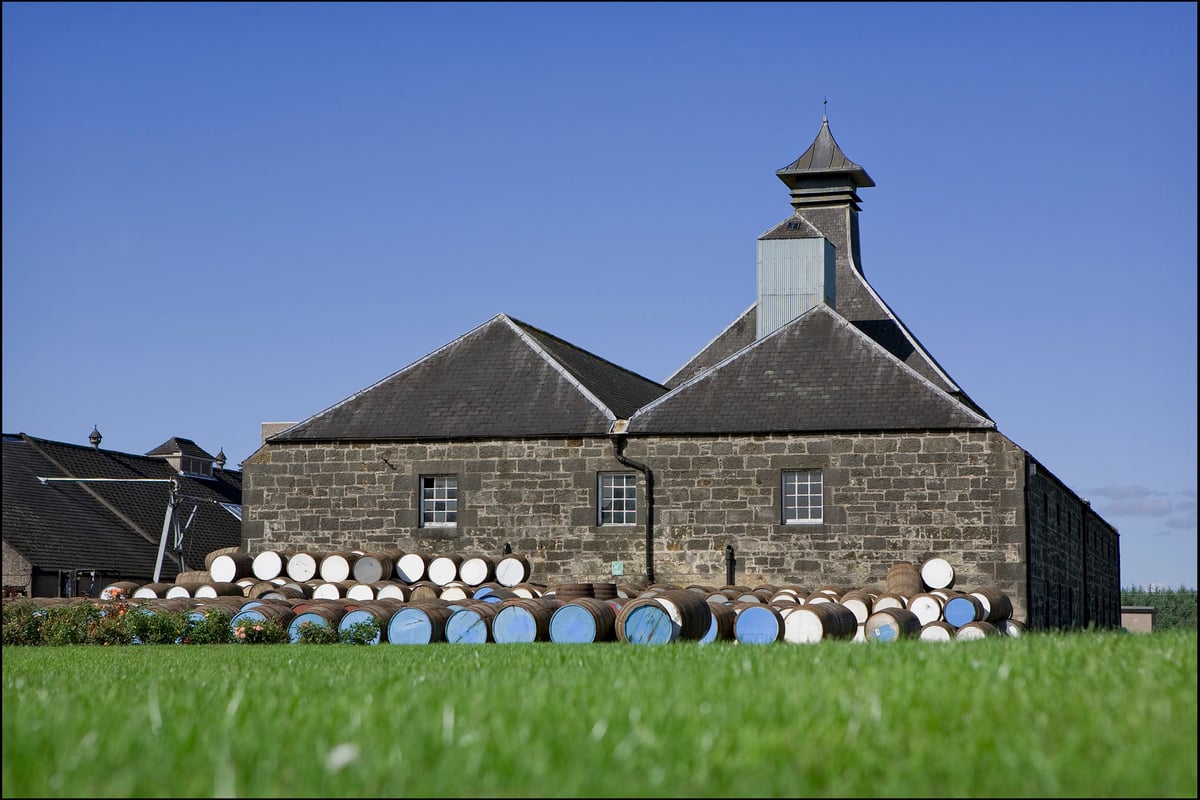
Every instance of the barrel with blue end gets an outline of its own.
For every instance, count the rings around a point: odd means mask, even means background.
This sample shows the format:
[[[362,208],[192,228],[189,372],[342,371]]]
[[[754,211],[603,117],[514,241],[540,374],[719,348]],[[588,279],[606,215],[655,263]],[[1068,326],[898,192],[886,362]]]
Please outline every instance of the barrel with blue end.
[[[784,630],[783,619],[777,609],[769,605],[761,604],[748,604],[738,610],[734,625],[734,638],[741,644],[768,644],[782,639]]]
[[[371,610],[361,607],[345,612],[339,621],[337,627],[340,638],[349,633],[353,626],[374,622],[379,624],[373,635],[364,643],[372,645],[379,644],[385,632],[383,622],[377,613]]]
[[[734,639],[733,627],[737,615],[731,604],[708,601],[712,617],[709,629],[699,641],[700,644],[706,644],[718,641],[729,641]]]
[[[979,599],[969,594],[961,593],[955,595],[946,601],[943,611],[942,618],[956,629],[969,623],[983,620],[987,615]]]
[[[453,613],[447,621],[445,633],[447,643],[480,644],[494,642],[491,623],[499,610],[498,606],[484,602],[478,602],[477,604],[463,607]]]
[[[539,598],[528,598],[516,597],[504,601],[492,621],[492,630],[493,638],[496,643],[524,643],[549,641],[549,624],[554,611],[562,604],[556,601]]]
[[[611,605],[602,599],[581,597],[564,604],[558,608],[551,617],[549,632],[551,641],[558,643],[589,643],[611,641],[615,640],[615,628],[616,612]]]
[[[300,643],[303,624],[310,623],[338,631],[338,624],[346,612],[343,605],[331,603],[326,605],[316,606],[311,606],[294,617],[288,627],[288,632],[291,643]]]
[[[388,643],[400,645],[422,645],[446,641],[445,630],[446,624],[453,612],[447,606],[429,603],[401,608],[392,615],[388,624]]]
[[[676,640],[678,636],[679,626],[672,621],[666,609],[651,598],[638,598],[623,605],[617,617],[615,629],[617,640],[631,644],[640,645],[666,644]]]

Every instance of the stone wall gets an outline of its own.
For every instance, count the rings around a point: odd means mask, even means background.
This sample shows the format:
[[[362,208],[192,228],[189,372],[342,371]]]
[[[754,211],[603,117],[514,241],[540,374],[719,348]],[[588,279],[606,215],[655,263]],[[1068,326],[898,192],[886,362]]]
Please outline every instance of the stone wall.
[[[2,552],[3,586],[22,586],[27,597],[31,594],[31,585],[32,564],[4,541]]]
[[[1084,627],[1092,623],[1104,627],[1114,627],[1120,625],[1119,541],[1116,529],[1106,523],[1088,504],[1033,458],[1029,458],[1026,469],[1028,474],[1028,519],[1030,558],[1030,622],[1038,628]]]
[[[726,578],[725,547],[734,546],[736,584],[782,584],[860,586],[882,584],[892,563],[942,556],[957,568],[959,589],[997,585],[1011,596],[1017,618],[1025,618],[1024,452],[1002,435],[985,430],[948,433],[630,438],[624,456],[651,468],[655,481],[654,576],[658,583],[724,585]],[[505,545],[531,559],[534,581],[546,583],[612,580],[613,561],[621,563],[624,581],[646,583],[645,479],[638,474],[638,524],[622,526],[597,525],[597,475],[603,471],[633,472],[616,459],[611,440],[602,438],[428,443],[268,444],[243,465],[244,547],[252,552],[268,549],[337,550],[391,548],[435,554],[500,555]],[[781,525],[781,469],[822,469],[825,513],[822,524]],[[418,521],[420,476],[453,473],[459,480],[459,523],[454,528],[423,528]]]

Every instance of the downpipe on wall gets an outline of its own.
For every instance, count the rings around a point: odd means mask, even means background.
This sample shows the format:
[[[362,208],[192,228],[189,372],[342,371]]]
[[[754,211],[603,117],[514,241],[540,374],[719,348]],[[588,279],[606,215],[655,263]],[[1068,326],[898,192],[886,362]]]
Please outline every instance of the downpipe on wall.
[[[646,580],[648,585],[655,584],[654,565],[654,480],[652,470],[646,465],[628,458],[623,454],[627,438],[621,434],[614,434],[612,438],[615,458],[622,464],[642,473],[645,477],[647,498],[646,511],[645,552],[646,562]]]

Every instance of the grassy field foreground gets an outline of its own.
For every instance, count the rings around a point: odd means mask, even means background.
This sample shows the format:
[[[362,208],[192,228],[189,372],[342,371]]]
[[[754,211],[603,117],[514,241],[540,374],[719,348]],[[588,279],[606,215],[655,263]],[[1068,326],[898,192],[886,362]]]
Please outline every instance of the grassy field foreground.
[[[368,646],[245,645],[3,648],[3,796],[74,797],[437,797],[820,796],[977,797],[1067,796],[1193,797],[1197,795],[1197,634],[1193,631],[1137,636],[1118,633],[1040,634],[966,642],[826,643],[811,645],[583,644]]]

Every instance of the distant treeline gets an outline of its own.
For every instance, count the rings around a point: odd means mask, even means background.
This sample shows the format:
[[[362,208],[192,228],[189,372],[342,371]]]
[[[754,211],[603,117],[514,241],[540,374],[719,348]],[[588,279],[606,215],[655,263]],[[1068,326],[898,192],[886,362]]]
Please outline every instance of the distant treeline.
[[[1176,589],[1149,589],[1137,586],[1121,589],[1121,606],[1142,606],[1153,607],[1156,611],[1154,624],[1155,630],[1177,629],[1188,629],[1195,630],[1197,626],[1197,590],[1180,587]]]

